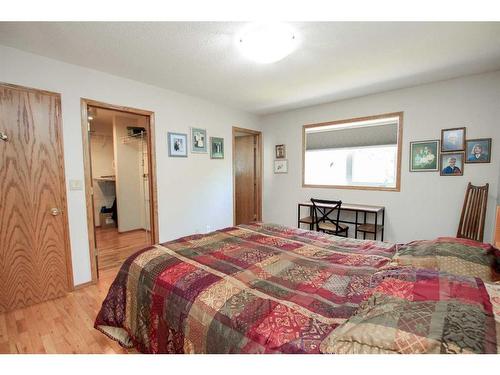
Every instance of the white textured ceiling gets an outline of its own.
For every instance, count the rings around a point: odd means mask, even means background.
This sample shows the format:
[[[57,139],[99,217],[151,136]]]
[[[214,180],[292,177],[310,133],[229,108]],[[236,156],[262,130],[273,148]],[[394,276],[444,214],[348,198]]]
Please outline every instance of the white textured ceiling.
[[[300,41],[298,49],[285,59],[271,65],[260,65],[241,57],[234,44],[234,36],[245,24],[230,22],[170,22],[156,23],[140,22],[38,23],[32,22],[24,23],[2,22],[0,26],[0,44],[12,47],[180,92],[204,98],[255,113],[263,114],[357,96],[470,74],[500,69],[500,23],[396,23],[386,22],[372,23],[332,22],[292,23]]]

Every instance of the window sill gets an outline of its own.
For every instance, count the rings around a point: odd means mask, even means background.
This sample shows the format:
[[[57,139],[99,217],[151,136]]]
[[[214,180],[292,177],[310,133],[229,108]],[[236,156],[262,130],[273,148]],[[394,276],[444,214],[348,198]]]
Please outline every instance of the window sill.
[[[307,184],[303,183],[302,186],[304,188],[319,188],[338,189],[361,190],[382,191],[399,192],[400,192],[400,186],[392,187],[367,186],[347,185],[317,185]]]

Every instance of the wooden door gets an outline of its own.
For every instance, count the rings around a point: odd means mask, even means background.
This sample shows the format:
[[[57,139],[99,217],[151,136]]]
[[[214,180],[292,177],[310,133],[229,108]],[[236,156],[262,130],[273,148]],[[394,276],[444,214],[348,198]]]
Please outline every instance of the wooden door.
[[[256,135],[249,135],[247,136],[239,136],[235,138],[235,195],[236,217],[235,224],[245,224],[257,220],[258,216],[257,209],[256,162]]]
[[[60,95],[56,94],[4,84],[0,84],[0,130],[4,135],[0,141],[0,312],[14,309],[62,296],[72,287],[72,276],[70,264],[68,240],[60,110]]]

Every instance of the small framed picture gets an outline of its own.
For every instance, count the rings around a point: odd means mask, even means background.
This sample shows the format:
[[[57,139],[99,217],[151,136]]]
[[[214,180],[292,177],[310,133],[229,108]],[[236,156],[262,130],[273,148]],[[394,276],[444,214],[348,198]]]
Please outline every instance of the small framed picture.
[[[491,148],[492,138],[483,138],[481,139],[470,139],[466,141],[466,159],[465,163],[491,163]]]
[[[224,159],[224,140],[223,138],[215,137],[210,137],[210,155],[211,159]]]
[[[288,171],[288,161],[286,160],[275,160],[274,163],[274,173],[276,174],[283,173],[287,173]]]
[[[420,141],[410,142],[410,172],[435,172],[439,171],[439,140],[431,140],[429,141]]]
[[[187,157],[187,148],[188,150],[187,141],[187,134],[179,133],[174,133],[168,132],[167,136],[168,138],[168,155],[171,157]]]
[[[286,148],[284,144],[280,144],[275,146],[275,155],[276,159],[282,159],[286,158]]]
[[[465,149],[466,130],[465,126],[460,128],[442,129],[441,132],[441,151],[443,152],[464,151]]]
[[[455,153],[441,153],[441,165],[440,176],[462,176],[464,171],[464,164],[465,152],[457,152]]]
[[[207,153],[207,136],[206,131],[205,129],[195,128],[191,128],[191,152],[194,153]]]

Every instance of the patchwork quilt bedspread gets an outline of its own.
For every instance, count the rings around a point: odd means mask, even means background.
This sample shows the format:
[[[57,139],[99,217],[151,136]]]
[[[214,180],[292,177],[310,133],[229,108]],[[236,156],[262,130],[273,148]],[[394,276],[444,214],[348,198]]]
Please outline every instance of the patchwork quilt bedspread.
[[[124,263],[111,287],[95,322],[95,328],[127,347],[135,347],[143,353],[319,353],[321,343],[338,327],[354,314],[361,303],[371,295],[375,287],[372,275],[389,264],[397,248],[392,244],[338,237],[270,224],[254,224],[228,228],[204,235],[194,235],[141,250],[132,256]]]
[[[349,354],[399,353],[404,354],[431,353],[435,354],[498,353],[500,342],[500,284],[484,283],[480,278],[453,274],[428,269],[407,267],[399,267],[378,272],[374,276],[373,281],[376,286],[371,297],[362,303],[356,314],[331,333],[321,344],[322,353]]]

